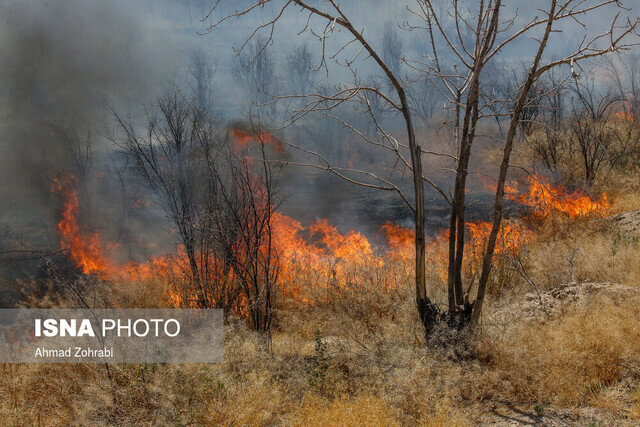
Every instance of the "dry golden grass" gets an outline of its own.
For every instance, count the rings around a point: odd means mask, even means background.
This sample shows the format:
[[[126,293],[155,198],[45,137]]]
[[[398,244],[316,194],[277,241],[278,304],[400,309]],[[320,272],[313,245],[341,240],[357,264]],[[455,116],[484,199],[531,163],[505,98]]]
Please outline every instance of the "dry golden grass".
[[[566,225],[564,230],[554,229],[537,241],[528,246],[527,260],[529,268],[528,272],[535,283],[542,288],[551,288],[570,281],[581,282],[604,282],[608,281],[636,286],[640,284],[640,268],[637,264],[638,254],[640,250],[640,237],[621,233],[604,233],[596,231],[592,223]]]
[[[618,302],[599,298],[587,305],[576,308],[560,318],[544,323],[519,322],[505,332],[488,327],[472,341],[471,350],[425,349],[410,304],[398,304],[391,313],[377,314],[375,305],[369,305],[370,313],[349,314],[339,309],[329,312],[325,306],[281,310],[279,327],[274,333],[272,354],[263,353],[258,338],[239,321],[228,320],[223,365],[111,365],[111,381],[103,365],[4,365],[0,385],[0,415],[10,424],[112,423],[262,425],[271,424],[310,425],[378,425],[382,424],[467,425],[482,421],[495,421],[486,409],[506,404],[519,405],[532,412],[536,404],[551,408],[588,406],[620,418],[638,417],[638,390],[627,385],[639,382],[635,367],[640,359],[639,300]],[[321,329],[327,345],[328,368],[321,382],[311,382],[312,358],[316,352],[313,339],[316,329]],[[375,322],[381,333],[371,334],[370,329]]]
[[[604,297],[577,308],[572,309],[560,318],[544,323],[526,323],[510,329],[507,333],[500,333],[480,342],[481,350],[492,369],[499,373],[500,382],[509,386],[508,394],[521,400],[570,407],[586,404],[603,404],[604,393],[624,379],[629,367],[634,365],[640,355],[640,330],[637,326],[640,319],[639,301],[637,297],[619,304]]]

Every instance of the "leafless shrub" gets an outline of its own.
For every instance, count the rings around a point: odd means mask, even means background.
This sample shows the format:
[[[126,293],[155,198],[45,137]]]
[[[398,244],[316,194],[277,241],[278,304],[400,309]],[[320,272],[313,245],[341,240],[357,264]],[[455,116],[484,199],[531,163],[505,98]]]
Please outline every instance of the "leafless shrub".
[[[113,111],[123,133],[115,140],[131,158],[137,174],[156,197],[159,204],[177,231],[179,242],[184,248],[188,262],[191,286],[183,290],[186,303],[204,307],[218,307],[247,314],[254,328],[261,332],[269,332],[278,270],[278,257],[273,248],[272,239],[272,216],[276,205],[273,194],[275,179],[265,153],[263,143],[259,143],[259,158],[251,158],[247,152],[235,152],[228,131],[219,127],[211,116],[208,106],[202,106],[198,99],[184,98],[179,91],[171,91],[160,97],[148,112],[145,134],[140,136],[132,123]]]

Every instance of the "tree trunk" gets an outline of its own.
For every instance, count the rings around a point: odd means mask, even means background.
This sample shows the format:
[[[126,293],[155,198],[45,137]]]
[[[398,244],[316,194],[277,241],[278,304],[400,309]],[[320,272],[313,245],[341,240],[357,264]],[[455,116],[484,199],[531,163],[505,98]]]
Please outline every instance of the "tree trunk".
[[[426,252],[424,210],[424,193],[421,172],[417,176],[414,171],[414,179],[420,178],[419,184],[415,182],[415,208],[414,212],[415,228],[415,270],[416,302],[419,316],[425,331],[425,335],[428,339],[437,318],[437,309],[427,296],[426,291]],[[419,160],[413,166],[419,170],[421,169],[421,161]],[[414,150],[420,151],[420,147],[415,147]],[[422,187],[422,191],[418,190]]]
[[[449,323],[460,329],[467,324],[472,306],[465,303],[463,308],[462,271],[464,255],[465,232],[465,193],[471,149],[475,136],[475,132],[479,117],[478,107],[480,95],[480,76],[485,63],[485,59],[494,42],[499,22],[499,16],[501,1],[497,0],[493,6],[490,24],[474,59],[471,81],[464,111],[463,127],[460,139],[460,147],[454,192],[452,200],[449,234],[448,280],[449,304]],[[482,22],[478,20],[478,27]]]
[[[492,259],[499,230],[501,224],[505,182],[510,160],[513,144],[523,108],[525,107],[531,87],[542,72],[538,70],[538,66],[547,43],[552,27],[557,1],[553,0],[551,7],[544,36],[541,40],[538,51],[536,55],[513,112],[511,118],[509,131],[506,138],[497,186],[492,226],[483,260],[483,264],[482,271],[478,286],[477,297],[473,309],[470,326],[473,327],[478,324],[486,292],[486,288],[492,266]]]
[[[415,203],[413,211],[414,215],[415,229],[415,271],[416,303],[420,319],[424,328],[425,336],[428,338],[437,319],[438,313],[437,307],[431,301],[427,296],[426,287],[426,243],[425,236],[424,187],[422,172],[422,151],[420,146],[416,143],[414,131],[409,110],[404,91],[399,87],[397,87],[401,103],[404,107],[403,112],[406,124],[409,147],[411,154]]]

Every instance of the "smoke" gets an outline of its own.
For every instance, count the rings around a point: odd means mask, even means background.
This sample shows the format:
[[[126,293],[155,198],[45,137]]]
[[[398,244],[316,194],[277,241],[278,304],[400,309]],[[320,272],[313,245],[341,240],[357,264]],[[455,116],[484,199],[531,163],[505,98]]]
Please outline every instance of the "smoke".
[[[0,185],[0,248],[2,244],[3,223],[9,224],[12,229],[54,233],[56,202],[49,192],[49,183],[55,173],[62,170],[76,172],[78,151],[70,150],[65,141],[76,137],[80,143],[91,137],[96,160],[87,175],[93,182],[86,192],[101,192],[92,199],[92,221],[98,221],[99,214],[113,222],[118,183],[108,173],[113,148],[103,136],[113,124],[113,116],[105,101],[116,108],[119,114],[143,115],[145,105],[175,82],[183,85],[193,45],[200,45],[211,60],[212,88],[207,87],[215,111],[229,119],[242,118],[242,106],[247,100],[239,88],[232,48],[241,46],[248,34],[273,11],[269,5],[242,21],[231,20],[204,37],[196,34],[215,22],[213,16],[201,23],[210,3],[197,0],[55,0],[2,0],[0,5]],[[329,178],[309,179],[309,170],[286,170],[283,194],[296,193],[286,204],[293,211],[300,211],[300,217],[327,216],[355,227],[354,222],[369,223],[371,217],[386,219],[390,214],[396,216],[408,215],[408,209],[397,208],[387,209],[394,194],[386,193],[384,201],[377,200],[357,187],[347,190]],[[321,44],[308,34],[297,36],[302,24],[298,10],[291,10],[275,33],[272,48],[274,65],[273,85],[287,93],[296,92],[288,89],[287,52],[308,43],[313,65],[319,62]],[[384,50],[384,28],[391,22],[400,23],[412,16],[402,4],[380,0],[355,0],[344,5],[346,13],[357,17],[358,24],[366,28],[377,48]],[[309,145],[325,153],[344,146],[360,146],[347,137],[346,129],[314,118],[310,131],[286,135],[302,146]],[[397,48],[404,47],[405,53],[419,59],[425,51],[413,52],[410,45],[424,46],[425,34],[398,30]],[[318,73],[315,83],[323,87],[349,81],[350,73],[333,63],[330,78]],[[335,151],[334,158],[342,161],[360,154],[360,161],[368,165],[380,159],[364,154],[359,148],[354,153]],[[222,1],[218,17],[232,12],[247,2]],[[517,52],[502,52],[509,61],[519,62],[529,49],[517,45]],[[380,71],[370,62],[359,64],[363,78],[370,78]],[[155,227],[158,223],[141,219],[129,228],[139,232],[146,227]],[[518,5],[522,19],[526,19],[534,6]],[[356,197],[369,203],[363,208],[353,202]],[[555,42],[553,49],[560,51],[564,44]],[[507,16],[515,11],[509,5]],[[86,201],[92,194],[81,194]],[[361,221],[354,213],[365,215]],[[141,117],[136,124],[145,125]],[[443,105],[439,97],[435,105]],[[439,207],[436,217],[442,217]]]
[[[75,132],[81,142],[90,135],[96,155],[104,150],[105,140],[100,135],[110,117],[105,101],[125,108],[143,103],[168,79],[179,64],[178,40],[165,36],[168,23],[150,13],[141,1],[134,2],[119,0],[106,2],[71,0],[60,0],[55,2],[10,0],[0,3],[0,143],[0,200],[4,201],[0,207],[0,221],[10,221],[12,226],[23,226],[31,224],[50,224],[53,219],[49,183],[56,171],[74,169],[73,152],[64,142]],[[99,167],[94,165],[92,173],[99,174]]]

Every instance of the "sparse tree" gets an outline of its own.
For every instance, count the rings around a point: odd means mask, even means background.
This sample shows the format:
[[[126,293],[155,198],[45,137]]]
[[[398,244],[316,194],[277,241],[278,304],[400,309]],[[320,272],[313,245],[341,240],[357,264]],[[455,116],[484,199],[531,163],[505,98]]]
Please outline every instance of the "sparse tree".
[[[605,68],[622,102],[620,106],[623,112],[631,119],[637,123],[640,123],[640,48],[636,47],[623,54],[619,52],[614,55],[605,57]]]
[[[597,88],[594,76],[589,76],[581,83],[577,81],[573,90],[576,97],[574,104],[568,133],[569,141],[573,144],[582,164],[583,178],[587,186],[591,187],[596,179],[603,173],[607,174],[626,157],[633,153],[637,152],[639,136],[633,120],[627,120],[626,115],[619,121],[612,120],[615,107],[620,104],[621,99],[610,90]]]
[[[471,6],[452,1],[448,9],[442,14],[432,1],[418,0],[411,12],[421,23],[407,28],[426,31],[425,39],[432,49],[430,57],[415,60],[403,59],[413,72],[432,82],[455,109],[454,133],[459,140],[454,191],[452,198],[423,171],[423,157],[451,158],[451,154],[426,150],[416,138],[412,110],[407,94],[407,85],[368,38],[368,32],[353,21],[337,0],[330,0],[319,4],[302,0],[283,1],[263,0],[214,20],[218,23],[246,15],[269,4],[274,14],[262,20],[243,46],[251,46],[258,34],[267,34],[266,39],[261,39],[262,50],[271,44],[274,29],[288,8],[300,10],[302,30],[314,34],[321,45],[320,65],[328,72],[330,59],[350,73],[353,81],[340,83],[330,95],[312,92],[304,95],[305,103],[290,116],[284,125],[293,123],[315,112],[320,112],[336,120],[371,146],[382,151],[395,167],[383,169],[359,167],[338,167],[317,152],[289,143],[304,153],[308,161],[299,164],[330,172],[350,182],[368,187],[397,193],[412,211],[415,223],[415,281],[417,310],[427,338],[441,319],[458,328],[479,323],[497,237],[501,222],[505,182],[512,152],[523,110],[527,107],[532,87],[543,74],[556,66],[569,65],[625,47],[626,39],[636,28],[637,20],[619,26],[617,18],[611,18],[611,26],[601,34],[592,34],[578,23],[577,28],[585,32],[585,39],[568,56],[547,60],[544,54],[550,37],[584,16],[603,12],[609,7],[617,11],[622,7],[619,1],[606,0],[590,6],[579,0],[548,0],[546,8],[539,9],[539,15],[528,20],[501,16],[503,5],[501,0],[484,0]],[[475,301],[470,303],[470,289],[462,290],[462,261],[464,253],[465,205],[466,184],[473,144],[480,119],[492,117],[481,95],[484,90],[481,77],[485,66],[515,41],[532,37],[534,55],[528,63],[527,71],[510,99],[488,102],[503,102],[509,106],[506,116],[508,130],[502,141],[504,151],[497,182],[492,227],[485,250]],[[448,286],[449,301],[447,313],[443,315],[427,294],[425,278],[425,184],[434,187],[451,205]],[[369,117],[377,131],[371,135],[335,114],[336,108],[352,102],[356,109]],[[404,138],[397,138],[386,129],[370,101],[373,95],[388,107],[383,110],[401,118],[404,125]],[[368,83],[359,74],[358,67],[363,61],[374,64],[390,84],[383,86]],[[409,197],[388,170],[397,168],[410,173],[413,195]],[[274,95],[273,101],[288,98]],[[216,11],[217,3],[209,14]]]
[[[189,264],[189,275],[195,287],[196,299],[187,302],[198,306],[225,308],[246,314],[252,326],[261,333],[269,334],[275,298],[275,285],[279,269],[279,259],[273,244],[273,215],[277,206],[274,200],[275,176],[271,164],[267,161],[264,144],[260,144],[257,159],[249,151],[236,152],[230,132],[218,126],[207,106],[202,106],[198,98],[185,98],[178,90],[166,92],[148,111],[146,131],[143,135],[138,134],[133,123],[114,112],[115,116],[123,135],[114,139],[129,156],[137,174],[156,197],[159,205],[170,219],[184,248]]]
[[[315,81],[315,75],[312,55],[307,44],[303,44],[294,47],[291,52],[287,56],[286,66],[289,80],[289,84],[294,94],[302,94],[307,93],[313,88]]]
[[[567,125],[565,116],[567,92],[566,79],[560,79],[552,70],[539,83],[541,95],[536,120],[531,120],[523,133],[526,141],[533,150],[535,159],[539,161],[558,178],[560,164],[569,145],[567,139]]]
[[[87,211],[91,208],[89,187],[94,161],[94,141],[90,128],[85,132],[81,131],[77,125],[56,128],[55,131],[58,135],[67,154],[71,173],[76,177],[78,187],[80,192],[84,210]]]
[[[268,341],[270,332],[276,295],[276,285],[280,269],[280,256],[274,245],[273,217],[277,206],[276,198],[274,192],[277,175],[268,159],[260,132],[256,131],[257,146],[237,152],[227,151],[215,157],[208,156],[208,169],[212,184],[218,187],[215,196],[207,199],[207,223],[218,248],[217,255],[225,258],[231,267],[234,279],[245,298],[247,313],[253,329],[264,334]]]
[[[270,40],[261,36],[257,36],[248,42],[235,58],[234,65],[234,75],[244,91],[248,98],[252,102],[259,105],[266,105],[272,100],[268,94],[275,92],[275,65],[270,46]]]
[[[201,108],[208,108],[211,106],[212,96],[212,87],[213,77],[215,73],[215,69],[205,51],[201,48],[196,48],[190,52],[190,63],[189,74],[191,79],[190,84],[195,98]]]
[[[431,120],[436,114],[442,106],[442,99],[435,86],[427,80],[421,78],[411,86],[408,95],[409,100],[414,117],[415,116],[420,120],[425,128],[428,128]]]
[[[398,30],[393,23],[387,22],[384,28],[382,39],[382,57],[385,63],[388,64],[390,71],[396,76],[401,77],[402,58],[404,57],[404,48],[403,43],[398,33]]]
[[[206,109],[199,106],[198,102],[184,98],[179,91],[168,91],[148,110],[146,132],[139,136],[132,121],[127,120],[114,111],[115,116],[123,134],[117,141],[131,157],[135,170],[154,194],[176,229],[180,243],[184,246],[188,260],[192,278],[195,282],[200,280],[198,253],[198,230],[201,221],[199,184],[202,180],[203,170],[199,154],[204,145],[218,143],[218,132]]]

